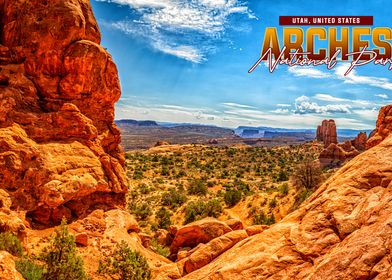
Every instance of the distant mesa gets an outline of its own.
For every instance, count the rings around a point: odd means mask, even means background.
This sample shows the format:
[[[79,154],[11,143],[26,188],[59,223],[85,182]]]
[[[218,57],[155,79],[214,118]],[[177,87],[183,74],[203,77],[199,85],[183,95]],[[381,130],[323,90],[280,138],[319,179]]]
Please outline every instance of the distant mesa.
[[[129,119],[125,119],[121,120],[116,120],[115,123],[119,126],[123,125],[140,126],[158,126],[157,122],[149,120],[145,120],[141,121]]]

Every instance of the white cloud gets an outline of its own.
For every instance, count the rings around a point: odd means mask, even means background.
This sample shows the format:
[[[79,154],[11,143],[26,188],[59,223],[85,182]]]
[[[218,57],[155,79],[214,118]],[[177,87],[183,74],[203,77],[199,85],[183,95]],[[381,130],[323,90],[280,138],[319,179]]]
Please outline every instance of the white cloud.
[[[289,110],[287,109],[279,108],[270,112],[280,114],[285,114],[289,113]]]
[[[348,99],[345,99],[336,97],[326,94],[317,94],[313,97],[316,99],[322,101],[333,102],[337,102],[348,101]]]
[[[392,83],[389,79],[380,77],[368,76],[363,76],[356,73],[358,72],[354,69],[346,76],[344,76],[350,65],[347,63],[340,62],[335,66],[333,74],[325,72],[315,68],[314,66],[303,66],[305,67],[297,66],[289,67],[288,72],[298,77],[307,77],[320,79],[323,78],[333,78],[341,80],[345,83],[351,84],[355,84],[366,85],[380,88],[388,90],[392,90]]]
[[[227,103],[222,103],[222,105],[224,105],[228,107],[246,108],[255,108],[255,107],[247,105],[246,105],[235,103],[225,102]]]
[[[326,78],[330,77],[330,74],[322,71],[313,67],[307,67],[294,66],[287,68],[289,69],[287,70],[295,76],[302,77],[321,78]]]
[[[196,123],[201,124],[216,125],[224,127],[237,127],[241,125],[281,127],[292,128],[315,128],[326,116],[322,114],[296,114],[292,111],[285,108],[278,108],[276,112],[263,112],[259,110],[250,108],[230,107],[224,110],[219,110],[208,108],[202,108],[174,105],[169,104],[161,105],[151,103],[145,104],[140,104],[131,100],[121,100],[116,105],[116,119],[126,119],[153,120],[171,122]],[[339,128],[347,128],[368,129],[374,127],[373,121],[376,119],[370,115],[374,112],[366,112],[363,110],[356,110],[355,114],[367,116],[369,121],[363,122],[357,119],[342,117],[338,115],[333,116]],[[299,100],[306,101],[303,97]]]
[[[121,5],[127,5],[136,12],[136,19],[106,23],[107,26],[117,29],[129,34],[144,38],[153,49],[196,63],[206,60],[206,55],[215,52],[213,41],[218,39],[223,40],[224,34],[228,28],[239,28],[230,24],[231,16],[236,15],[244,15],[250,18],[254,18],[252,13],[243,1],[237,0],[195,0],[191,1],[185,0],[97,0],[95,1],[115,3]]]
[[[346,104],[336,104],[320,105],[316,103],[311,101],[309,97],[303,95],[303,96],[298,97],[295,101],[295,109],[292,111],[297,114],[317,114],[338,113],[350,113],[350,110],[351,106]]]
[[[170,54],[178,57],[195,63],[199,63],[206,59],[204,57],[199,50],[191,46],[174,46],[164,45],[160,43],[158,44],[154,44],[155,48],[167,54]]]
[[[276,104],[277,107],[291,107],[291,104]]]
[[[376,97],[379,97],[384,99],[388,99],[390,97],[386,94],[375,94]]]
[[[344,75],[348,68],[348,64],[347,63],[343,63],[335,67],[335,73],[337,77],[338,78],[344,81],[344,83],[355,84],[369,85],[370,86],[381,88],[389,90],[392,90],[392,84],[387,78],[383,78],[370,76],[364,76],[358,75],[356,71],[354,69],[346,76],[344,76]]]

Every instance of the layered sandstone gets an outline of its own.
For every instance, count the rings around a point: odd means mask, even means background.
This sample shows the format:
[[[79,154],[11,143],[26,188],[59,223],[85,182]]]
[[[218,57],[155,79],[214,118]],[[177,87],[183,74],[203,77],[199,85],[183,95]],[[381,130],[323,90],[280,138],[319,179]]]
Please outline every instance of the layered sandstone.
[[[287,216],[282,220],[259,234],[249,237],[235,245],[207,265],[187,275],[181,279],[392,279],[392,267],[390,263],[392,248],[392,206],[390,202],[392,196],[392,134],[376,146],[355,157],[330,178],[297,210]]]
[[[332,120],[323,120],[322,124],[317,127],[316,139],[319,141],[323,142],[324,146],[324,147],[328,147],[331,143],[337,144],[337,134],[335,121],[331,119]]]
[[[386,106],[385,106],[380,109],[376,125],[376,129],[372,132],[366,144],[366,148],[368,149],[378,144],[389,135],[392,130],[392,105],[388,105]]]
[[[319,160],[322,166],[338,166],[347,160],[353,158],[366,149],[367,136],[365,132],[361,132],[357,135],[355,139],[341,143],[337,143],[337,137],[336,126],[334,120],[324,120],[321,126],[318,126],[317,129],[316,140],[322,141],[324,145],[324,149],[319,156]]]
[[[53,0],[49,1],[35,0],[0,0],[1,22],[0,55],[0,187],[12,195],[12,208],[26,211],[33,220],[42,224],[58,223],[64,215],[69,219],[82,216],[92,209],[98,207],[108,209],[123,202],[127,186],[123,167],[124,159],[119,145],[120,134],[114,123],[114,103],[120,98],[120,87],[116,67],[110,55],[100,45],[100,33],[88,0]]]

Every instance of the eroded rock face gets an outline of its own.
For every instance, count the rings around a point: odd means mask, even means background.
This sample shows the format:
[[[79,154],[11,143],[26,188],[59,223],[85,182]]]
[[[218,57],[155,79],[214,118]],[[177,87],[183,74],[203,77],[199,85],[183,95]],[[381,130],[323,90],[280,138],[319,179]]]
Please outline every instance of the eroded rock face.
[[[389,105],[385,106],[380,109],[376,125],[376,129],[372,132],[366,144],[366,148],[368,149],[375,146],[385,139],[390,133],[392,130],[392,105]]]
[[[353,146],[359,151],[362,151],[366,149],[366,143],[368,139],[367,136],[366,132],[360,132],[355,139],[351,141]]]
[[[345,161],[348,159],[352,159],[353,158],[359,154],[359,152],[353,145],[352,147],[351,141],[348,141],[341,144],[336,144],[332,143],[320,153],[319,158],[320,164],[323,166],[339,166]]]
[[[16,270],[14,261],[12,255],[5,251],[0,251],[0,279],[3,280],[22,280],[24,279],[20,273]]]
[[[225,223],[212,218],[205,218],[205,219],[188,224],[177,230],[170,248],[170,252],[173,254],[177,254],[177,253],[181,247],[194,247],[201,243],[206,243],[215,238],[225,234],[233,230]]]
[[[236,230],[225,234],[212,240],[206,244],[201,246],[191,254],[187,259],[183,261],[184,265],[184,269],[186,273],[190,273],[206,265],[212,261],[218,256],[232,247],[240,241],[248,237],[247,231],[243,230]]]
[[[356,279],[390,279],[392,275],[390,262],[392,249],[392,205],[390,201],[392,197],[392,135],[378,145],[368,150],[351,160],[326,182],[297,210],[287,216],[281,221],[262,232],[236,244],[207,265],[189,274],[181,279],[327,279]]]
[[[325,135],[329,134],[335,135],[332,139],[337,139],[336,136],[336,127],[334,121],[330,120],[331,121],[323,121],[323,126],[318,126],[317,131],[317,140],[323,141],[324,145],[324,150],[320,153],[319,158],[320,164],[323,166],[339,166],[348,159],[352,159],[356,156],[366,148],[367,136],[365,132],[360,132],[355,139],[346,141],[342,143],[338,143],[334,140],[331,143],[330,139]],[[329,131],[331,132],[323,133],[323,131]],[[330,130],[334,131],[332,133]]]
[[[328,147],[331,143],[333,143],[337,144],[337,135],[335,121],[333,120],[323,120],[322,124],[321,125],[317,127],[317,131],[316,138],[319,141],[323,142],[324,146],[324,147]]]
[[[0,0],[1,24],[0,53],[0,187],[12,195],[12,209],[27,211],[29,216],[35,221],[46,225],[59,223],[63,215],[68,219],[85,215],[94,208],[109,209],[123,203],[127,185],[123,168],[124,158],[119,146],[120,134],[114,123],[114,103],[120,98],[120,86],[116,67],[110,55],[100,45],[100,33],[88,0],[30,0]]]

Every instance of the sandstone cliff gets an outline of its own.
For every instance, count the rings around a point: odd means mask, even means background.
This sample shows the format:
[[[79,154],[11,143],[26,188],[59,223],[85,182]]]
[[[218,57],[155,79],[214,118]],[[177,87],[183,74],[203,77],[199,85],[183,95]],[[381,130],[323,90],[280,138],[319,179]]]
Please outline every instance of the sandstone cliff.
[[[116,67],[110,55],[100,45],[100,33],[88,0],[0,0],[1,25],[0,52],[0,187],[12,195],[12,209],[26,211],[33,221],[43,224],[58,223],[63,215],[69,219],[82,216],[95,207],[110,208],[122,203],[127,187],[125,175],[122,167],[124,160],[119,144],[120,134],[114,123],[114,103],[120,98],[120,87]]]
[[[187,275],[182,279],[392,279],[391,257],[392,245],[392,207],[390,201],[392,197],[392,134],[377,145],[354,158],[343,167],[325,183],[297,210],[287,216],[280,222],[261,233],[239,242],[207,265]],[[380,117],[377,123],[377,131],[380,131],[380,124],[385,125],[380,119],[388,119],[384,113],[380,113]],[[384,107],[380,112],[386,112]]]
[[[376,129],[372,132],[366,144],[366,148],[370,149],[369,148],[373,147],[378,144],[389,135],[392,129],[392,105],[387,105],[389,106],[385,106],[380,109],[376,125]]]

